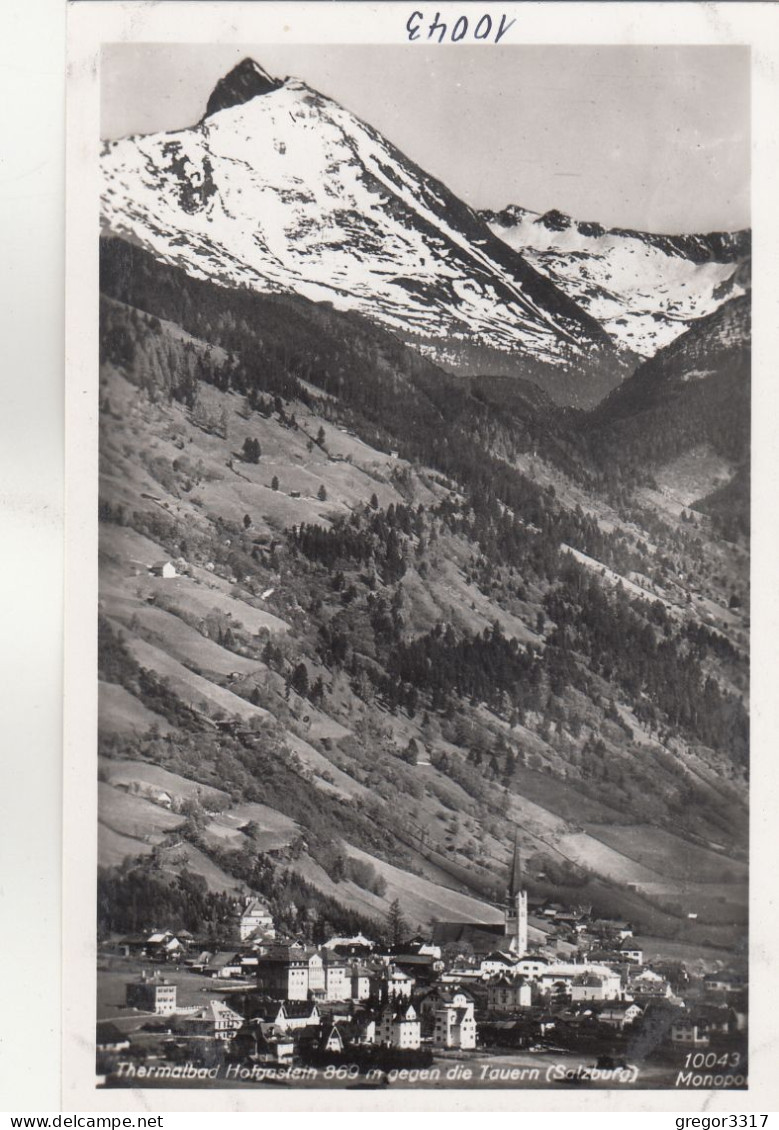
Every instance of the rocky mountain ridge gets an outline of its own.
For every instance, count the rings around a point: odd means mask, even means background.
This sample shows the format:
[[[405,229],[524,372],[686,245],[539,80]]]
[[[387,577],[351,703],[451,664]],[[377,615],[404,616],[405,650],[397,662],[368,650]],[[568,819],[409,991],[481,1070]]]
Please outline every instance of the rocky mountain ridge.
[[[645,358],[683,333],[694,320],[713,312],[722,302],[747,292],[750,285],[751,231],[680,235],[664,235],[578,221],[555,209],[540,214],[513,204],[500,211],[484,210],[480,214],[489,227],[599,321],[615,340]]]

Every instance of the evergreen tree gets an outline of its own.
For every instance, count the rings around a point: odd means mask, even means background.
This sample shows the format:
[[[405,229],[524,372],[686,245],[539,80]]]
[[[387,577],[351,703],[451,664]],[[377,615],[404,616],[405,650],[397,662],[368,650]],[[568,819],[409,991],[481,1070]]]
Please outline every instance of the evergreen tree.
[[[247,437],[244,441],[242,452],[243,458],[245,462],[256,464],[259,462],[261,455],[261,448],[259,442],[256,438]]]
[[[387,940],[389,944],[395,946],[399,945],[404,941],[408,934],[408,926],[406,921],[403,916],[400,904],[398,898],[395,898],[391,904],[387,913],[386,926]]]
[[[309,692],[309,677],[307,668],[305,662],[300,662],[295,668],[292,674],[290,682],[291,687],[302,697],[307,697]]]
[[[408,762],[409,764],[416,765],[418,761],[419,751],[419,747],[417,741],[412,737],[403,751],[401,755],[404,761]]]

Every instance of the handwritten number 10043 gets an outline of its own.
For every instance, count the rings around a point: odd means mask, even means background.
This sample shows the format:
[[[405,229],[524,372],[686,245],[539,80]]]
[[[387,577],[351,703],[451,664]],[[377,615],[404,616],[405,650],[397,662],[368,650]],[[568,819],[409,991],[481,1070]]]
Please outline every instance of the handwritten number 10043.
[[[409,41],[421,40],[443,42],[447,39],[452,42],[459,42],[467,38],[471,38],[477,41],[486,41],[492,38],[498,44],[517,20],[508,20],[507,14],[501,14],[499,21],[493,19],[490,15],[485,13],[478,18],[461,15],[452,23],[441,21],[441,12],[436,12],[434,18],[429,21],[424,12],[416,10],[411,13],[406,23]]]

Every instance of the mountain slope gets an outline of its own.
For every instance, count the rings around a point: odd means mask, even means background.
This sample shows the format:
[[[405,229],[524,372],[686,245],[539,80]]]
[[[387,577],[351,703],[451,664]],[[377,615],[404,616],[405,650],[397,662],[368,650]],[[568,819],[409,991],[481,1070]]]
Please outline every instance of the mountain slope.
[[[745,752],[743,613],[726,605],[736,552],[680,524],[625,517],[538,458],[538,482],[522,472],[529,460],[514,436],[512,411],[502,409],[499,382],[474,391],[366,320],[291,296],[232,291],[192,277],[114,238],[103,245],[101,331],[101,678],[125,713],[102,716],[101,748],[109,784],[117,762],[158,766],[192,784],[224,793],[224,812],[206,800],[170,833],[147,807],[134,816],[142,836],[112,840],[111,859],[138,853],[211,875],[209,882],[267,892],[268,873],[299,876],[280,906],[322,907],[329,923],[348,922],[333,907],[376,921],[393,892],[413,891],[413,917],[440,916],[456,890],[490,903],[503,883],[514,823],[518,825],[532,890],[622,913],[656,933],[728,945],[738,938],[745,913],[743,885],[663,877],[652,829],[634,831],[634,859],[603,847],[623,823],[661,826],[677,855],[691,842],[740,858],[744,844]],[[718,632],[702,628],[693,575],[700,556],[715,567],[705,595]],[[149,565],[166,559],[179,562],[175,579],[149,575]],[[549,402],[527,388],[527,408],[543,415]],[[700,914],[692,924],[680,909],[693,901]],[[266,810],[290,833],[279,838]]]
[[[655,409],[662,409],[692,387],[699,386],[708,391],[712,386],[711,378],[721,375],[729,379],[734,392],[748,391],[749,381],[748,366],[751,336],[749,296],[742,296],[728,301],[713,313],[694,322],[686,332],[645,362],[593,412],[592,418],[598,420],[617,420]]]
[[[713,512],[721,529],[731,537],[749,530],[750,393],[751,336],[749,295],[728,300],[715,312],[694,322],[686,332],[645,362],[586,418],[584,429],[597,459],[609,472],[645,479],[649,473],[665,494],[686,506],[714,492]]]
[[[488,229],[481,219],[439,182],[428,176],[367,124],[298,80],[272,80],[257,64],[247,60],[217,85],[204,118],[190,129],[105,143],[103,154],[103,224],[110,230],[133,240],[196,277],[270,293],[290,292],[367,315],[456,369],[459,347],[493,350],[513,364],[529,361],[554,371],[577,370],[582,391],[575,401],[589,403],[619,382],[625,366],[601,325]],[[594,393],[586,386],[590,377],[597,386]]]
[[[713,312],[724,300],[743,294],[749,285],[750,232],[746,231],[701,235],[667,236],[616,228],[608,229],[597,223],[578,222],[556,209],[541,215],[514,205],[499,212],[487,211],[480,213],[492,230],[601,323],[614,340],[646,358],[668,344],[694,320]]]

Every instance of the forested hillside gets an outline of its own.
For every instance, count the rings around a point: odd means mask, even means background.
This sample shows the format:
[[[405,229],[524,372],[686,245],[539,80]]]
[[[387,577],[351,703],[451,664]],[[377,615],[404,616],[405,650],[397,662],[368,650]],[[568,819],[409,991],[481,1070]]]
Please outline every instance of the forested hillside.
[[[711,498],[703,501],[701,509],[714,517],[719,531],[731,540],[749,532],[749,491],[751,370],[750,297],[746,295],[728,300],[714,313],[696,321],[685,333],[644,363],[584,420],[584,429],[595,461],[610,475],[618,474],[631,483],[650,480],[653,472],[692,451],[719,460],[722,477]]]

